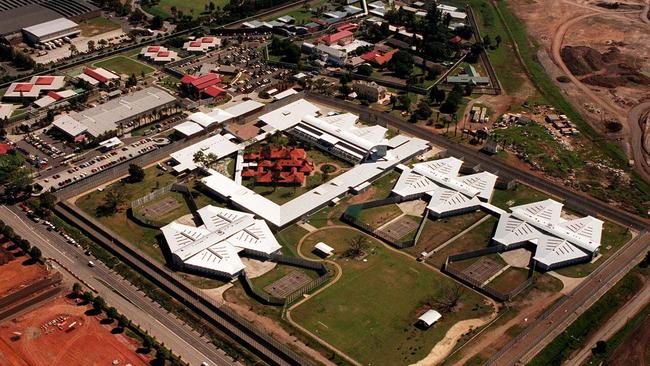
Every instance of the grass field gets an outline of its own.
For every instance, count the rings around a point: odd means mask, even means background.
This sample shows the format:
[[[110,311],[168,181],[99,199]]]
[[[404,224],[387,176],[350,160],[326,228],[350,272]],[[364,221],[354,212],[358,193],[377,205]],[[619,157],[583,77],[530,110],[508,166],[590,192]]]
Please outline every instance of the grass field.
[[[141,73],[148,74],[156,70],[155,69],[147,65],[124,56],[117,56],[101,61],[95,63],[94,66],[101,67],[111,70],[118,74],[129,75],[134,74],[139,77]]]
[[[491,217],[480,224],[439,251],[435,254],[428,258],[428,261],[436,267],[441,268],[448,256],[454,254],[480,249],[489,246],[498,221],[495,217]]]
[[[526,281],[529,271],[526,269],[514,267],[510,267],[498,276],[488,283],[488,286],[502,293],[507,293],[511,291],[521,284]]]
[[[551,197],[541,192],[522,184],[517,183],[513,189],[503,190],[495,189],[492,198],[491,203],[496,206],[501,208],[507,210],[511,207],[530,203],[545,200]]]
[[[124,190],[127,205],[132,200],[143,196],[157,189],[165,186],[175,181],[175,177],[154,167],[145,169],[145,179],[138,183],[128,183],[120,181],[113,184],[101,191],[93,191],[81,197],[75,202],[77,206],[122,237],[160,262],[165,262],[159,245],[160,230],[140,225],[129,217],[127,209],[125,208],[109,216],[103,215],[97,209],[102,205],[109,190],[114,189]],[[193,191],[197,205],[201,207],[207,204],[223,205],[197,191]],[[184,209],[177,209],[174,215],[166,215],[165,219],[171,221],[179,217],[185,213],[189,213],[187,206],[183,204]]]
[[[364,209],[360,212],[359,217],[360,221],[376,229],[394,219],[399,216],[403,213],[399,207],[395,204],[390,204],[382,206]]]
[[[405,250],[416,256],[423,251],[430,251],[434,249],[445,242],[469,227],[486,215],[482,211],[476,212],[454,216],[436,220],[432,220],[431,218],[427,218],[424,228],[416,245]]]
[[[282,252],[287,255],[297,256],[296,247],[300,239],[309,232],[303,228],[299,226],[294,224],[286,228],[279,232],[275,235],[277,240],[282,246]]]
[[[183,15],[192,15],[193,17],[197,17],[205,11],[205,6],[211,2],[217,7],[223,8],[228,2],[227,0],[158,0],[156,5],[144,7],[146,11],[154,15],[159,15],[163,18],[173,17],[172,7],[175,7],[178,11],[183,13]]]
[[[78,23],[81,30],[81,35],[85,37],[90,37],[105,33],[120,28],[120,25],[114,22],[109,19],[102,17],[96,17]]]
[[[450,284],[452,280],[419,264],[414,260],[388,249],[374,239],[367,237],[370,244],[364,261],[360,260],[336,258],[336,262],[342,267],[342,276],[338,282],[292,311],[292,318],[303,326],[363,364],[388,365],[409,364],[425,357],[451,326],[460,320],[483,316],[491,311],[491,306],[485,305],[483,297],[467,290],[458,311],[444,314],[442,320],[429,330],[423,331],[414,327],[414,323],[422,312],[429,309],[428,302],[440,293],[442,286]],[[314,245],[320,241],[324,241],[339,253],[348,248],[347,239],[360,234],[352,229],[322,231],[309,235],[301,250],[303,254],[309,255]]]

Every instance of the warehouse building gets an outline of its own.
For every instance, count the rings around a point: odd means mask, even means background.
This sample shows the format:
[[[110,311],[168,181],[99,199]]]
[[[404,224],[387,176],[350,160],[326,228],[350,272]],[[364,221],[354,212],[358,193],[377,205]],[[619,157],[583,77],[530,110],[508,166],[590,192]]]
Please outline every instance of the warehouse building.
[[[137,124],[153,122],[162,116],[172,114],[177,111],[176,98],[162,89],[150,87],[108,102],[80,112],[71,112],[68,117],[55,120],[52,125],[72,140],[78,140],[83,138],[82,134],[91,138],[95,138],[107,132],[116,130],[121,126],[125,130],[132,121]]]
[[[0,33],[6,41],[13,44],[20,43],[23,39],[23,30],[52,21],[63,18],[76,22],[100,16],[101,10],[85,0],[0,0]]]
[[[22,29],[25,39],[32,44],[37,44],[47,42],[65,37],[70,37],[78,35],[80,32],[80,28],[78,24],[65,18],[60,18],[27,27]]]

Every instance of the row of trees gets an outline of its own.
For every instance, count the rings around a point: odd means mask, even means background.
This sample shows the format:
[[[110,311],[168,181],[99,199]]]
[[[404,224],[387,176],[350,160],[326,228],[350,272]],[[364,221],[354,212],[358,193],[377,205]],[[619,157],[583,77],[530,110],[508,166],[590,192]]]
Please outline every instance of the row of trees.
[[[21,154],[14,150],[11,153],[0,156],[0,184],[4,186],[4,190],[2,195],[5,200],[12,202],[23,196],[23,194],[30,193],[32,189],[33,180],[25,159]]]
[[[110,323],[117,321],[117,328],[121,333],[127,328],[131,328],[142,334],[142,348],[144,353],[150,353],[152,349],[156,349],[155,364],[162,365],[170,364],[174,366],[183,364],[178,357],[173,356],[171,352],[163,344],[159,344],[153,337],[133,326],[132,322],[125,316],[121,314],[113,307],[108,306],[105,300],[100,296],[94,296],[92,292],[88,291],[83,292],[82,285],[74,282],[71,295],[84,301],[91,304],[95,313],[100,315],[103,311]]]
[[[35,68],[36,64],[32,58],[24,52],[13,47],[13,46],[5,44],[0,44],[0,60],[5,61],[9,61],[13,63],[17,68],[27,70]]]
[[[36,246],[32,246],[30,242],[14,232],[13,228],[7,225],[0,219],[0,233],[7,239],[14,243],[24,254],[28,255],[35,261],[42,261],[42,253],[40,249]]]

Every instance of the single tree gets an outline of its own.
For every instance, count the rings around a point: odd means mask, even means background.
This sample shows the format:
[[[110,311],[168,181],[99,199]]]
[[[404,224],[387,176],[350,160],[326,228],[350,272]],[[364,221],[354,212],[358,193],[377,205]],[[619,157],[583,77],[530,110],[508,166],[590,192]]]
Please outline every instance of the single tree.
[[[93,40],[89,40],[87,43],[87,47],[90,52],[94,51],[95,49],[95,41]]]
[[[77,46],[73,44],[70,44],[68,50],[69,48],[70,55],[73,56],[77,55],[79,52]]]
[[[40,261],[42,257],[42,253],[40,249],[39,248],[34,246],[35,247],[31,247],[29,254],[32,259],[36,261]]]
[[[348,240],[349,246],[342,254],[345,257],[352,258],[356,258],[362,256],[365,252],[368,247],[368,242],[366,238],[362,235],[356,235],[356,236]]]
[[[464,288],[458,283],[454,282],[453,284],[445,285],[441,286],[439,294],[431,299],[432,306],[436,307],[442,312],[448,312],[453,310],[457,306],[461,299],[464,295]]]
[[[97,311],[101,311],[102,310],[106,307],[106,303],[104,299],[100,296],[97,296],[92,300],[92,304],[93,308]]]
[[[143,168],[135,164],[130,164],[128,169],[129,177],[129,181],[134,182],[140,182],[144,180],[145,176],[145,172]]]
[[[77,296],[81,293],[82,289],[81,283],[75,282],[72,287],[72,291],[75,296]]]
[[[102,209],[107,213],[113,214],[117,211],[120,206],[126,202],[126,198],[124,190],[117,188],[113,188],[106,192]]]

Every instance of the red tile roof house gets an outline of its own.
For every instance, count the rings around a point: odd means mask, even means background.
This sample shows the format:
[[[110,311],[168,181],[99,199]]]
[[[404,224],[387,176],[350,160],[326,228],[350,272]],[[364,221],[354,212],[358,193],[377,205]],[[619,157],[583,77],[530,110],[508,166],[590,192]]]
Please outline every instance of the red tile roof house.
[[[316,41],[316,44],[322,42],[330,46],[334,44],[346,45],[354,41],[354,34],[348,30],[344,30],[333,34],[329,34],[322,37]]]
[[[273,183],[283,185],[302,185],[305,181],[305,176],[311,174],[314,170],[313,163],[307,159],[305,149],[284,147],[265,149],[258,152],[248,153],[244,155],[244,161],[250,163],[255,163],[255,166],[250,166],[243,169],[242,173],[242,177],[247,178],[254,178],[256,184],[265,185]]]
[[[366,61],[379,67],[384,66],[391,60],[393,55],[397,52],[397,49],[394,49],[386,53],[381,52],[376,50],[370,51],[362,55],[361,58]]]

